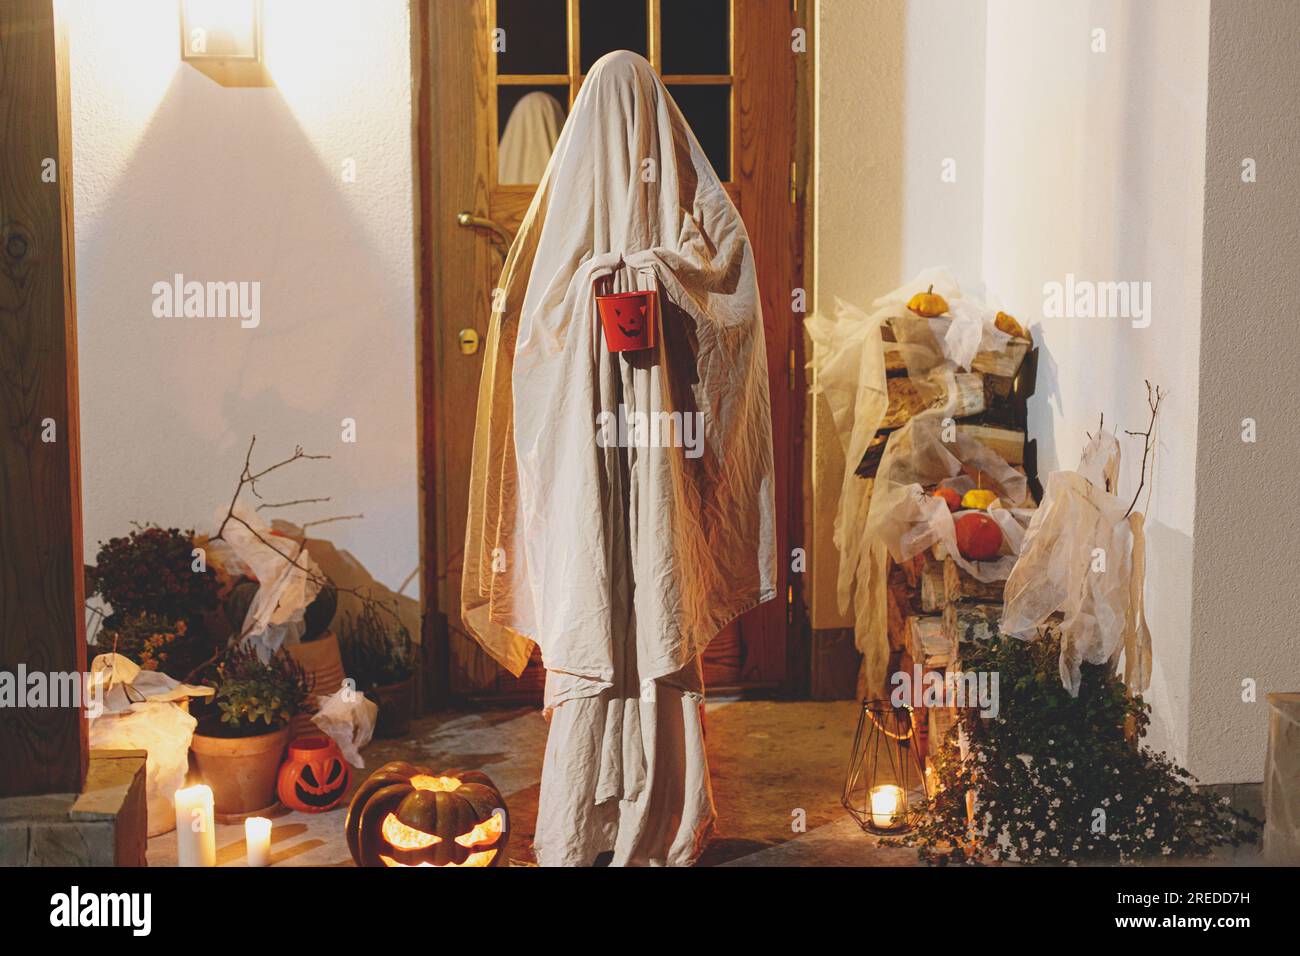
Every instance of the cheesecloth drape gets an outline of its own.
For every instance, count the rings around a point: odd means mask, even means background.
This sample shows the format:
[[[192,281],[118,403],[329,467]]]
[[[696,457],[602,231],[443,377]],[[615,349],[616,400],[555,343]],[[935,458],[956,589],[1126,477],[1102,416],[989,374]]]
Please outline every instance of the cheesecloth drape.
[[[677,107],[647,62],[633,53],[617,52],[600,59],[588,75],[506,261],[489,327],[478,403],[462,590],[462,617],[485,649],[515,675],[523,670],[535,641],[548,671],[546,699],[552,721],[543,773],[535,848],[542,864],[588,864],[602,851],[614,851],[614,863],[679,864],[694,862],[714,817],[703,744],[700,654],[714,634],[739,614],[775,595],[776,562],[771,432],[765,343],[753,255],[744,226]],[[659,336],[654,351],[610,354],[599,326],[592,287],[597,280],[615,290],[659,289]],[[602,423],[620,412],[634,425],[619,442],[601,441]]]

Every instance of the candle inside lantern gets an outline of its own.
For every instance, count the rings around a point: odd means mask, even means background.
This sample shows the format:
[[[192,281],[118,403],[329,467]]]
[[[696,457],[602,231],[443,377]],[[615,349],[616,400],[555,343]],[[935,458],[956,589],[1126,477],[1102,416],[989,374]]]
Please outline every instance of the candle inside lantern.
[[[250,817],[245,820],[245,827],[247,862],[248,867],[265,867],[270,865],[270,847],[272,824],[270,819],[262,817]]]
[[[879,829],[892,829],[897,827],[900,822],[899,808],[902,802],[903,793],[900,787],[893,785],[883,785],[872,788],[870,795],[872,824]]]
[[[177,837],[177,855],[178,867],[211,867],[216,864],[213,795],[209,786],[197,785],[176,791],[174,799]]]

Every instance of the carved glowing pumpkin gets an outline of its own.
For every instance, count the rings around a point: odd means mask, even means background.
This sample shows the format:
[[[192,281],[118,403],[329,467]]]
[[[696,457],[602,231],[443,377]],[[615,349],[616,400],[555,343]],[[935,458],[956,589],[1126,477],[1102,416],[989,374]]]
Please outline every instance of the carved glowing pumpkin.
[[[344,830],[350,853],[358,866],[391,866],[482,867],[503,865],[510,828],[504,799],[486,774],[476,771],[435,771],[400,761],[386,764],[365,781],[353,796]]]
[[[295,739],[288,748],[288,756],[280,768],[277,779],[277,794],[282,804],[292,810],[311,813],[328,811],[342,801],[350,781],[350,770],[336,744],[325,736],[309,736]]]

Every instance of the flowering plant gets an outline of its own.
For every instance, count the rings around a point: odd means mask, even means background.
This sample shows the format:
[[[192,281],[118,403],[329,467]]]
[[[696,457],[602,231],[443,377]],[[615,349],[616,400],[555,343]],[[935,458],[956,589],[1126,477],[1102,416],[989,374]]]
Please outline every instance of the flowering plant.
[[[936,789],[912,838],[923,858],[935,862],[1127,863],[1164,857],[1204,855],[1216,846],[1254,841],[1253,819],[1228,808],[1226,801],[1195,788],[1193,776],[1166,756],[1139,744],[1149,722],[1149,705],[1127,693],[1123,683],[1105,666],[1084,664],[1077,698],[1063,689],[1058,671],[1060,641],[1050,633],[1034,643],[998,635],[987,642],[960,646],[964,671],[998,671],[1001,694],[997,715],[986,719],[970,708],[960,711],[958,724],[937,747],[933,760]],[[967,735],[964,758],[958,745],[958,727]]]
[[[97,634],[95,644],[97,648],[122,655],[137,663],[142,670],[184,673],[197,662],[197,658],[204,653],[204,645],[190,634],[187,622],[183,620],[176,621],[147,611],[133,614],[114,614],[111,624],[104,626]]]
[[[194,570],[193,533],[153,526],[137,527],[126,537],[116,537],[101,543],[94,566],[86,567],[87,592],[101,597],[112,606],[114,618],[147,613],[198,626],[203,613],[217,607],[219,584],[214,574]]]

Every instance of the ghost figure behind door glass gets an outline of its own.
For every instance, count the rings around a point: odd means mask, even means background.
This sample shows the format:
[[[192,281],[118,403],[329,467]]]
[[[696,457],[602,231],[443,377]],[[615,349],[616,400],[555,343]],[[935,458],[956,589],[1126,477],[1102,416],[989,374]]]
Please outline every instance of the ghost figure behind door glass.
[[[521,96],[510,110],[498,146],[498,182],[503,185],[539,183],[541,179],[565,121],[565,112],[560,102],[552,93],[542,89],[536,89]],[[505,107],[514,91],[507,87],[500,91],[500,104]],[[553,91],[563,96],[563,88],[557,88]]]

